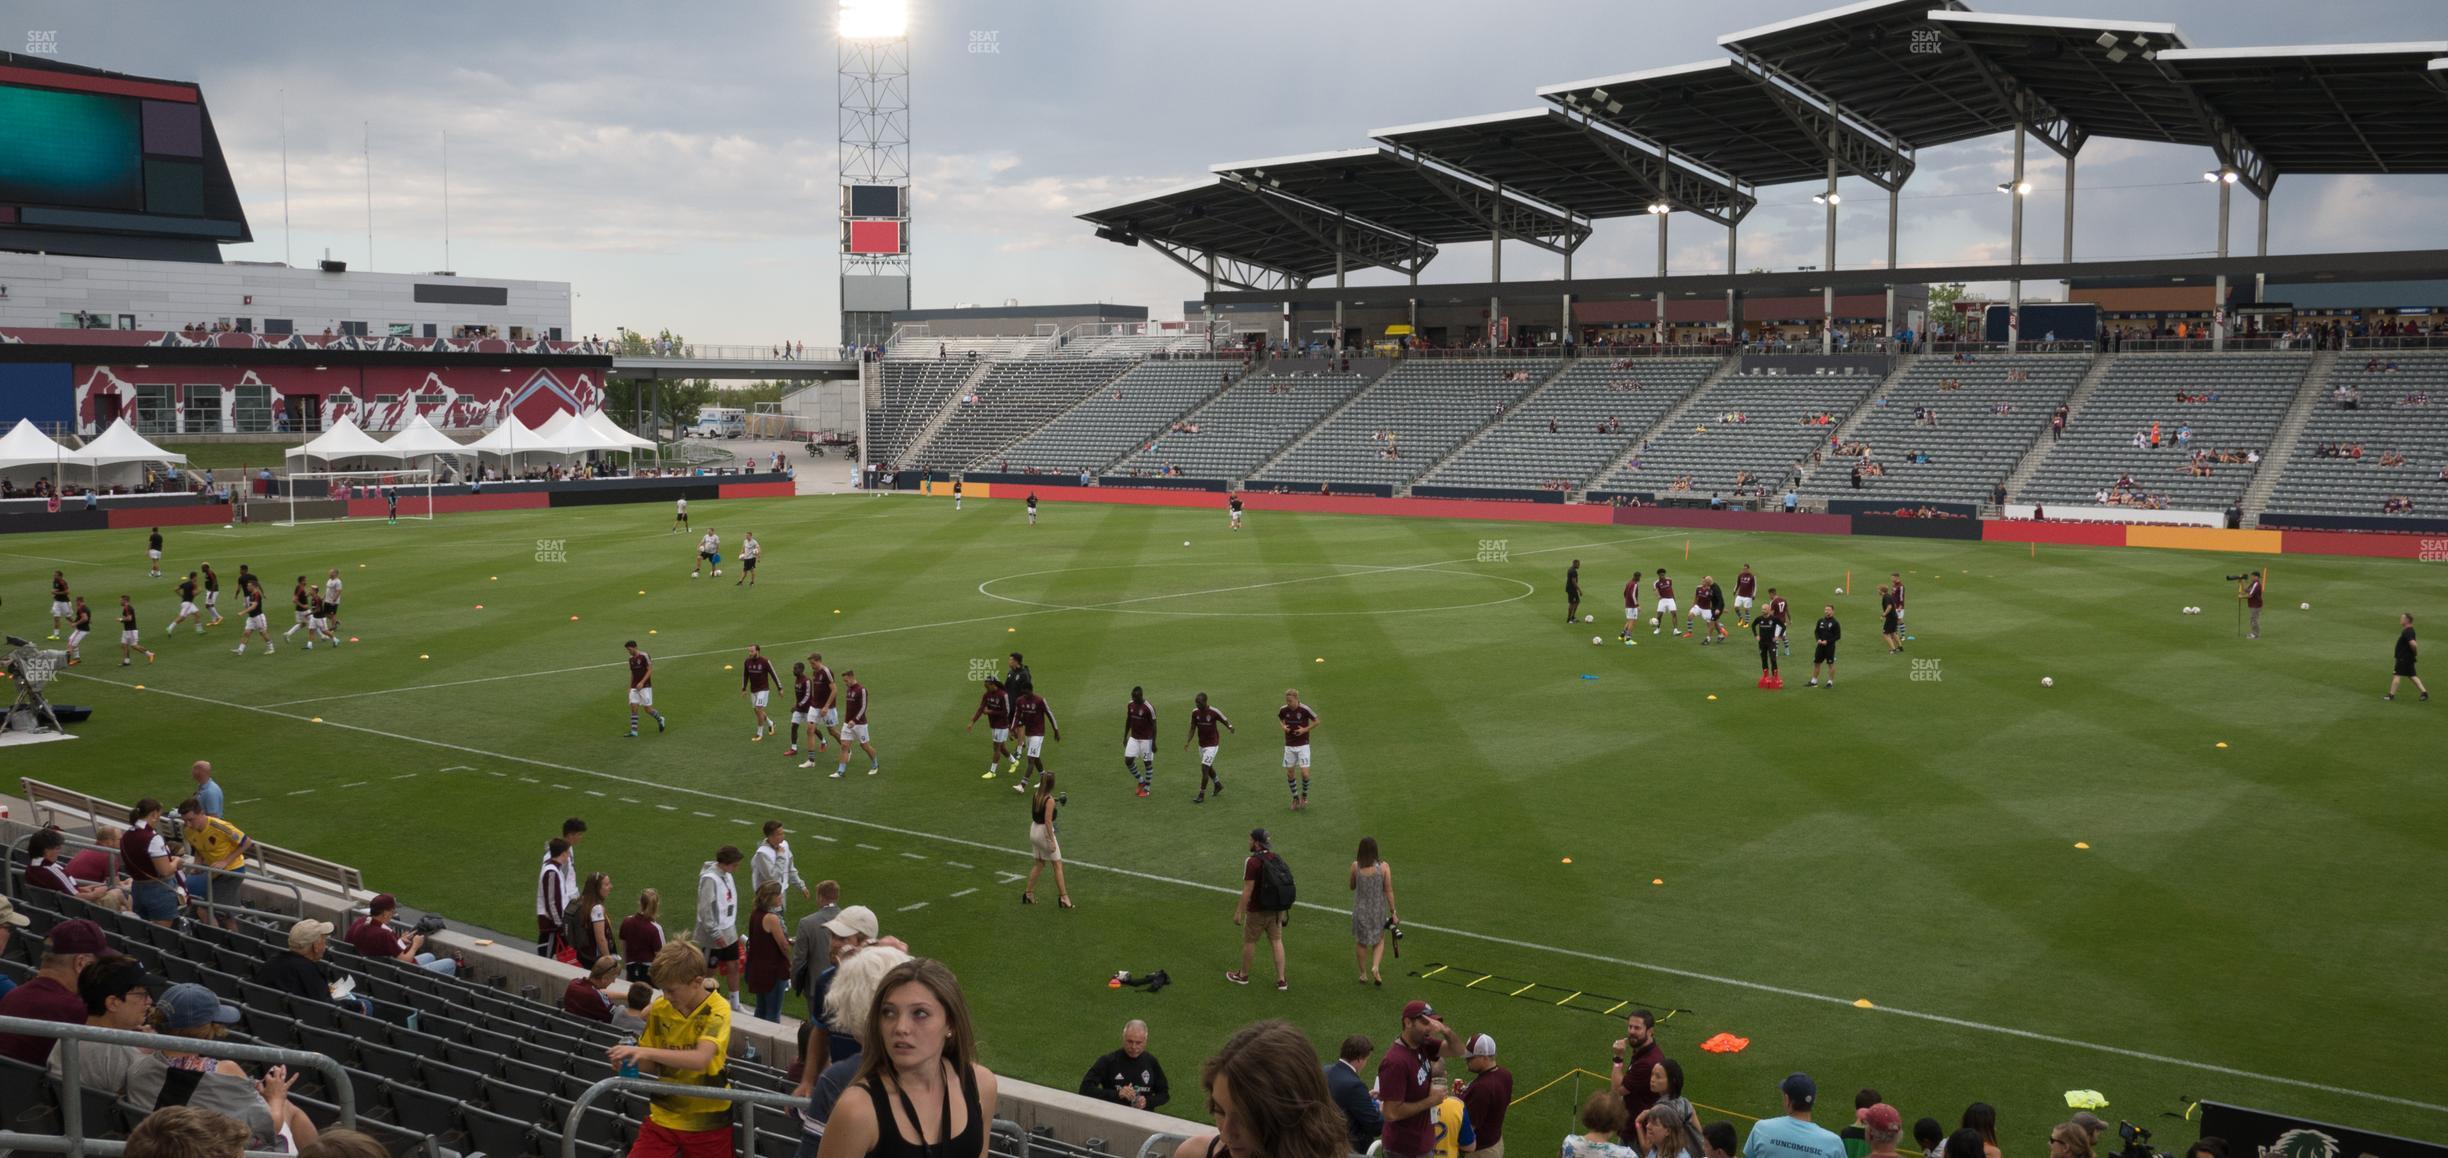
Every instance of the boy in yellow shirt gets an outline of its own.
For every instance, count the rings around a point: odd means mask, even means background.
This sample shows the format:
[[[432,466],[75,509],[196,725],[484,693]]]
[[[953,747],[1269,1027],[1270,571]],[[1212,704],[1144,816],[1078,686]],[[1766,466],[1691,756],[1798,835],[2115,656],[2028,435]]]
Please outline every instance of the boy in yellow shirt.
[[[646,1010],[646,1023],[636,1043],[613,1046],[607,1053],[614,1066],[634,1062],[640,1074],[677,1084],[716,1085],[727,1056],[733,1006],[715,990],[702,950],[688,941],[672,941],[655,954],[648,977],[661,994]],[[664,1094],[653,1099],[649,1115],[629,1153],[630,1158],[725,1158],[732,1150],[730,1103],[723,1100]]]

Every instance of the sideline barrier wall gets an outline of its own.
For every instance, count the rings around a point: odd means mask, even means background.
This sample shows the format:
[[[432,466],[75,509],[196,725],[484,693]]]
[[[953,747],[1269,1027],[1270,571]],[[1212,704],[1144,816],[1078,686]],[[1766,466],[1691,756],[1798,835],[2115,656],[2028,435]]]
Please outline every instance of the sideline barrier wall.
[[[1985,541],[2090,546],[2125,546],[2127,527],[2111,524],[2038,522],[2023,520],[1986,520],[1981,523],[1981,538]]]
[[[1851,517],[1838,515],[1771,512],[1721,511],[1698,508],[1611,507],[1613,524],[1621,526],[1653,526],[1700,529],[1848,535],[1854,532]]]
[[[113,509],[105,508],[111,529],[146,528],[156,526],[217,525],[230,522],[235,517],[235,508],[229,505],[217,503],[175,507],[137,507]],[[47,525],[39,529],[53,529]]]
[[[1902,517],[1878,514],[1857,514],[1852,517],[1852,534],[1966,541],[1978,541],[1983,538],[1982,525],[1978,520],[1967,518],[1936,518]]]
[[[1465,499],[1379,498],[1365,496],[1242,492],[1245,507],[1254,515],[1270,511],[1340,514],[1359,514],[1468,520],[1522,521],[1607,524],[1611,508]],[[1072,488],[1038,491],[1041,503],[1083,502],[1218,509],[1224,506],[1226,497],[1212,492],[1120,487]]]
[[[2218,529],[2135,525],[2126,527],[2125,546],[2277,554],[2281,551],[2281,532],[2275,531]]]
[[[2281,531],[2281,554],[2313,554],[2416,559],[2428,561],[2448,561],[2448,536],[2425,536],[2401,534],[2357,533],[2292,530]]]

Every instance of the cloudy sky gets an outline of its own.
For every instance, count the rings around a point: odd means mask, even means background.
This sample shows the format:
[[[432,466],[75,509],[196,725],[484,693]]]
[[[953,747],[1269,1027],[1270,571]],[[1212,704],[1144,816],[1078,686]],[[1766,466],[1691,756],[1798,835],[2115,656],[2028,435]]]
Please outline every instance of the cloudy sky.
[[[232,259],[312,261],[326,251],[362,268],[572,281],[578,331],[669,326],[701,341],[835,340],[837,68],[830,0],[671,3],[259,2],[240,7],[179,0],[20,0],[10,7],[28,31],[55,31],[61,60],[202,83],[258,241],[224,251]],[[1121,301],[1173,318],[1200,284],[1151,252],[1096,241],[1074,214],[1203,176],[1210,163],[1361,146],[1370,128],[1532,107],[1537,85],[1717,58],[1716,35],[1828,8],[1828,0],[1547,0],[1509,5],[1453,0],[1246,0],[1228,5],[1108,0],[911,0],[915,305]],[[2208,253],[2215,249],[2215,193],[2199,179],[2206,151],[2094,139],[2080,159],[2076,259]],[[2448,3],[2432,0],[2307,4],[2251,0],[1988,0],[1986,10],[2176,22],[2195,47],[2448,39]],[[2448,247],[2448,178],[2287,176],[2272,201],[2273,252]],[[1901,202],[1903,264],[2005,258],[2007,143],[2001,137],[1925,151]],[[1820,260],[1819,216],[1804,186],[1770,187],[1742,231],[1744,266],[1790,267]],[[1575,262],[1583,275],[1644,273],[1654,265],[1654,226],[1646,220],[1604,222]],[[2035,145],[2026,251],[2053,259],[2060,242],[2062,169]],[[1884,199],[1847,181],[1839,264],[1882,261]],[[1722,269],[1724,232],[1677,217],[1671,263],[1680,272]],[[1480,280],[1488,269],[1485,245],[1456,245],[1423,271],[1424,282]],[[1508,277],[1555,277],[1556,259],[1518,245],[1506,252]],[[2252,202],[2237,197],[2235,246],[2250,252]],[[449,253],[444,259],[444,135],[449,139]],[[371,260],[363,144],[371,136]]]

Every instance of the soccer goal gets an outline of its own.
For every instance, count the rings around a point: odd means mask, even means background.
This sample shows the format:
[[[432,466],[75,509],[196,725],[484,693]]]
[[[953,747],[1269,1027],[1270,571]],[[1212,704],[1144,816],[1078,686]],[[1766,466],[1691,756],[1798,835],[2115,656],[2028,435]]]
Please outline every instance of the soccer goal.
[[[301,523],[354,518],[431,520],[434,508],[435,472],[423,468],[368,471],[295,472],[285,475],[285,500],[277,525],[295,526]]]

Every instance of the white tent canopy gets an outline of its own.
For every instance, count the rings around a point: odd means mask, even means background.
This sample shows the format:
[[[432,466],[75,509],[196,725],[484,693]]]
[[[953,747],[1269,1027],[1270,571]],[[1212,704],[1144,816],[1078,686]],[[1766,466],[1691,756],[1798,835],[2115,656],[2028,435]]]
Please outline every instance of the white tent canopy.
[[[289,457],[321,458],[327,461],[365,457],[397,460],[402,457],[401,452],[387,447],[364,432],[350,416],[343,415],[323,434],[303,446],[291,448],[286,452]]]
[[[186,456],[166,451],[138,434],[124,417],[116,421],[104,432],[85,446],[81,452],[90,463],[101,465],[134,462],[163,462],[186,463]]]
[[[84,451],[70,450],[41,433],[29,420],[22,420],[4,436],[0,436],[0,468],[40,465],[91,465],[93,460]]]
[[[573,412],[562,411],[536,430],[544,449],[554,452],[571,454],[598,451],[617,451],[631,449],[626,442],[607,434]]]
[[[548,446],[535,430],[527,426],[514,414],[506,414],[502,421],[490,431],[472,442],[463,445],[460,449],[465,453],[506,455],[546,450]]]
[[[418,415],[407,425],[382,442],[382,446],[391,453],[405,459],[437,454],[460,455],[469,453],[465,446],[437,429],[424,416]]]
[[[584,414],[584,421],[595,430],[607,437],[621,441],[620,449],[631,450],[653,450],[656,445],[653,441],[633,434],[619,427],[617,423],[599,409]]]

